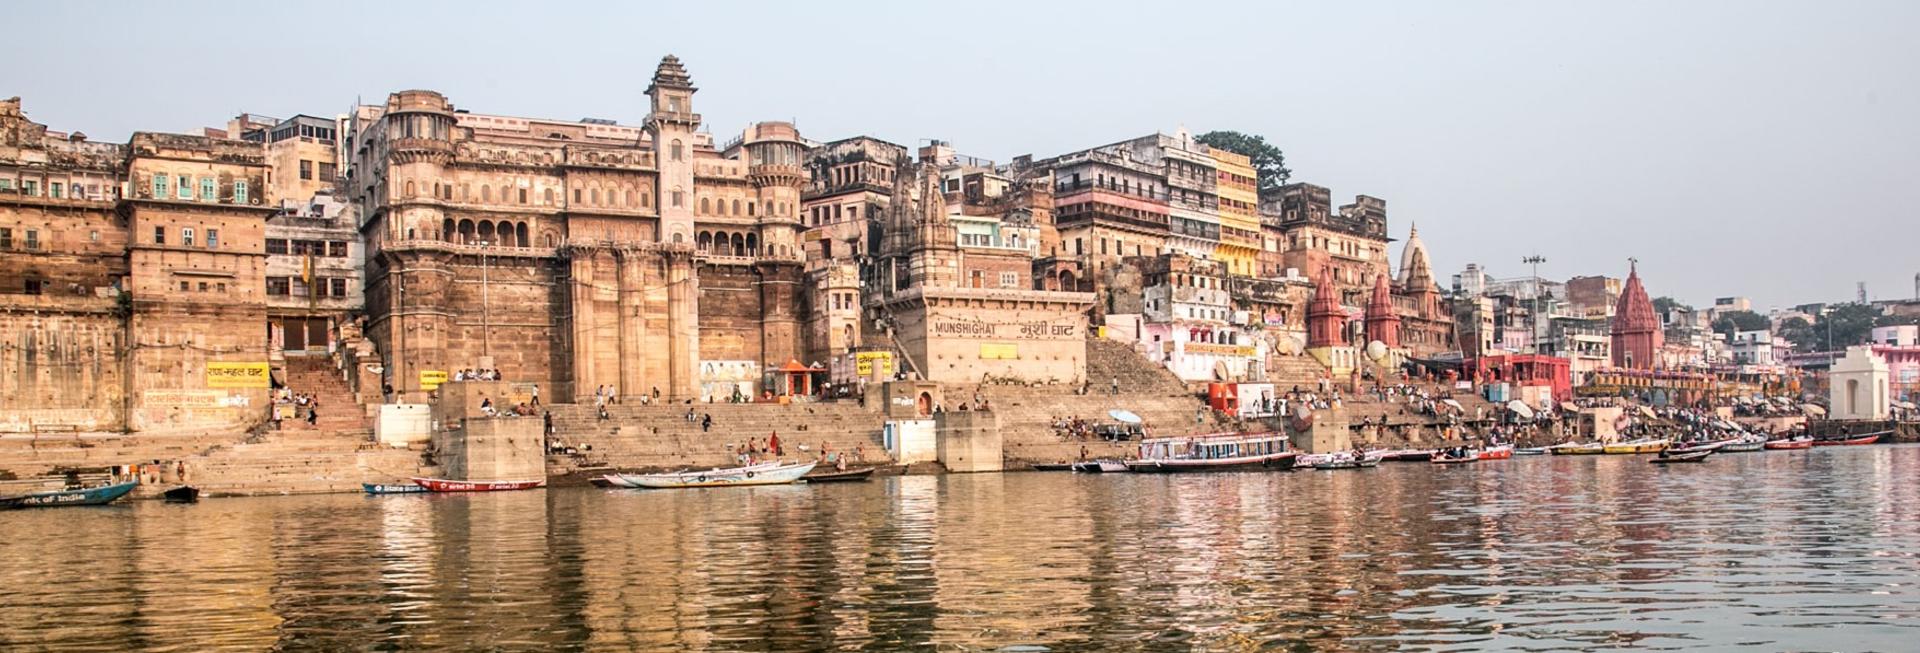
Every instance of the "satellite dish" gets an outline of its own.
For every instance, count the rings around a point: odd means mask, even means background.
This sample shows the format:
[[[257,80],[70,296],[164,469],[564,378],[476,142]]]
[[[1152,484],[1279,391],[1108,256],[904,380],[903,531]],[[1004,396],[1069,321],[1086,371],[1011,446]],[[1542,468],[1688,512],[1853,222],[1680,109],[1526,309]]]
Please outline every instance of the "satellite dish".
[[[1376,340],[1369,343],[1366,347],[1366,352],[1369,358],[1375,361],[1380,361],[1388,354],[1388,347],[1381,341]]]

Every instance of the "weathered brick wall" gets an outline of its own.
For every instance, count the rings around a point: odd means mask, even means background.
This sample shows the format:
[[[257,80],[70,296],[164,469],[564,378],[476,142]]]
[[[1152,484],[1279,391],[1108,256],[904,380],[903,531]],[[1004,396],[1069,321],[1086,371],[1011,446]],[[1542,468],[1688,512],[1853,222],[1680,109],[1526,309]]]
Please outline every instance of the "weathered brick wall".
[[[121,429],[124,406],[124,321],[112,312],[113,301],[95,299],[89,312],[0,312],[0,432],[29,432],[37,426],[68,426],[85,431]]]

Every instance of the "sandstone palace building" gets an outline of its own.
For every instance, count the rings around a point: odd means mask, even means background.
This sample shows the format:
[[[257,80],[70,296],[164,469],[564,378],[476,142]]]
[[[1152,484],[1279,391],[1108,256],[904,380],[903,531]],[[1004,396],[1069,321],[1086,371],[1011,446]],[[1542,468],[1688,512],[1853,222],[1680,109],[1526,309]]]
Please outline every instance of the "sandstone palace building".
[[[913,148],[862,135],[815,143],[789,122],[758,122],[718,136],[705,130],[693,78],[673,55],[655,67],[639,124],[472,113],[434,90],[405,90],[331,118],[302,113],[282,120],[247,113],[195,134],[136,132],[124,144],[96,142],[28,120],[17,98],[0,103],[0,431],[130,431],[253,428],[289,390],[324,398],[334,428],[359,429],[394,404],[421,404],[461,370],[490,370],[551,404],[594,400],[745,401],[860,391],[865,383],[896,378],[958,386],[986,382],[1087,384],[1088,340],[1118,340],[1190,384],[1301,379],[1387,369],[1457,349],[1452,320],[1417,235],[1410,236],[1397,271],[1389,264],[1385,200],[1364,196],[1334,211],[1326,188],[1295,182],[1264,193],[1249,157],[1204,145],[1186,131],[1148,135],[1059,156],[995,163],[930,139]]]

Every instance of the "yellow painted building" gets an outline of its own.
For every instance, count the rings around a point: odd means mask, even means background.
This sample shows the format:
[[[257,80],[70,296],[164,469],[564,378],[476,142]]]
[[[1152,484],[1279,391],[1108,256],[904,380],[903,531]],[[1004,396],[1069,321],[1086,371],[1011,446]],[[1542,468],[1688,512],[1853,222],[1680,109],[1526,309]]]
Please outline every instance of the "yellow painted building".
[[[1262,248],[1261,227],[1257,210],[1258,202],[1257,177],[1249,157],[1214,147],[1209,154],[1217,161],[1219,212],[1221,221],[1220,244],[1213,257],[1227,264],[1230,274],[1249,276],[1257,275],[1259,254]]]

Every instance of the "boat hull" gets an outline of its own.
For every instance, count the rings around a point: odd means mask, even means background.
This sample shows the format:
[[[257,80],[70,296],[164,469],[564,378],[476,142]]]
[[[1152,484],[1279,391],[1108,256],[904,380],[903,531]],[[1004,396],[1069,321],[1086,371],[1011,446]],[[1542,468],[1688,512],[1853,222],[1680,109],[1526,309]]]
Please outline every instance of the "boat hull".
[[[1497,460],[1510,459],[1514,454],[1514,448],[1510,446],[1497,446],[1481,451],[1478,455],[1479,460]]]
[[[1551,455],[1600,455],[1605,453],[1604,445],[1593,443],[1594,444],[1572,445],[1562,445],[1550,448]]]
[[[424,493],[430,491],[425,487],[415,484],[411,485],[393,484],[383,484],[363,483],[363,491],[368,494],[399,494]]]
[[[137,482],[129,482],[91,488],[34,493],[13,497],[0,498],[0,508],[25,508],[104,505],[112,502],[129,493],[138,486]]]
[[[805,482],[810,483],[863,482],[869,480],[876,470],[872,467],[857,469],[852,469],[844,471],[835,471],[824,473],[812,474],[802,477]]]
[[[1032,471],[1050,472],[1065,471],[1069,471],[1073,468],[1073,464],[1063,463],[1038,463],[1030,465]]]
[[[1883,434],[1872,434],[1864,436],[1844,439],[1817,439],[1812,441],[1812,446],[1851,446],[1868,445],[1873,444],[1879,440]]]
[[[1668,464],[1697,463],[1704,462],[1710,455],[1714,453],[1714,450],[1703,450],[1685,453],[1673,454],[1668,456],[1652,458],[1649,462],[1655,464]]]
[[[1657,453],[1666,449],[1669,444],[1666,440],[1659,441],[1640,441],[1605,445],[1603,449],[1604,453],[1610,455],[1624,455]]]
[[[163,494],[163,498],[166,502],[177,503],[190,503],[197,502],[200,493],[199,489],[191,486],[180,486],[166,490]]]
[[[768,467],[757,466],[664,474],[630,475],[626,474],[616,475],[619,479],[636,487],[656,489],[671,489],[709,487],[773,485],[791,484],[799,480],[816,466],[818,462],[805,462],[789,465]]]
[[[1238,471],[1280,471],[1292,469],[1295,465],[1298,454],[1293,452],[1278,454],[1215,459],[1150,459],[1132,460],[1125,463],[1127,470],[1138,473],[1184,473]]]
[[[1767,450],[1799,450],[1810,449],[1814,444],[1812,440],[1808,439],[1800,440],[1778,440],[1766,442],[1763,446]]]
[[[488,481],[466,481],[415,477],[410,480],[432,492],[476,492],[521,490],[538,488],[545,485],[545,479]]]

